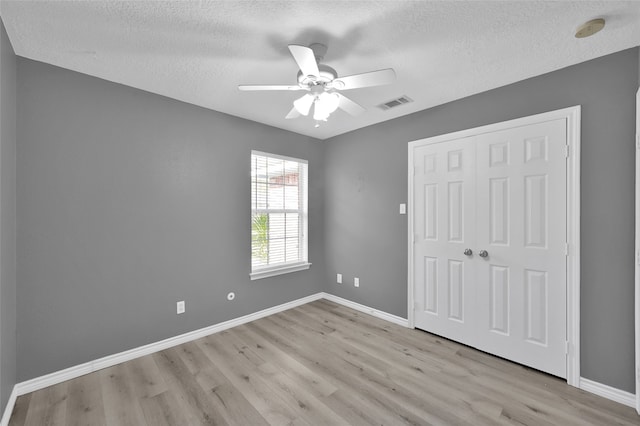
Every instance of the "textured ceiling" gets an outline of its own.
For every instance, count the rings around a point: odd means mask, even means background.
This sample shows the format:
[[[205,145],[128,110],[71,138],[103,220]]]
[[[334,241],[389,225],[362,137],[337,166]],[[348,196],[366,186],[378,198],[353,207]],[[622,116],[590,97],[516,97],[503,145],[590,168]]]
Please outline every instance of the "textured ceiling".
[[[640,45],[640,1],[619,2],[615,1],[447,1],[169,1],[10,1],[0,0],[0,13],[15,51],[20,56],[48,63],[280,128],[323,139],[628,48]],[[317,41],[329,47],[323,62],[336,69],[341,76],[391,67],[397,72],[397,82],[389,86],[358,89],[344,93],[368,109],[362,116],[352,117],[339,110],[317,129],[309,116],[285,121],[285,116],[301,92],[239,92],[237,84],[296,84],[297,67],[286,48],[289,43],[308,45]],[[606,29],[590,38],[577,40],[573,35],[578,25],[594,17],[605,17]],[[374,106],[403,95],[415,101],[384,112]]]

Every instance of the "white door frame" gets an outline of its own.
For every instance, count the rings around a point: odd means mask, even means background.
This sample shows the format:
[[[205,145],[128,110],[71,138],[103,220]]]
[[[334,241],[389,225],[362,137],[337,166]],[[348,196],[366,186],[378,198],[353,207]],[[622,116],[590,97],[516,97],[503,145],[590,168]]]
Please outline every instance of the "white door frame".
[[[636,401],[636,410],[640,415],[640,88],[636,95],[636,140],[635,183],[635,249],[636,253],[635,266],[635,375],[636,389],[635,393]]]
[[[414,236],[413,221],[414,209],[412,196],[414,192],[414,159],[413,152],[416,145],[432,144],[481,134],[563,118],[567,120],[567,142],[568,148],[566,192],[567,196],[567,239],[568,243],[567,274],[567,383],[579,388],[580,380],[580,140],[580,129],[581,107],[577,105],[572,107],[507,121],[441,135],[409,142],[408,153],[408,313],[408,327],[415,328],[414,309],[414,288],[413,259],[414,255],[413,244]]]

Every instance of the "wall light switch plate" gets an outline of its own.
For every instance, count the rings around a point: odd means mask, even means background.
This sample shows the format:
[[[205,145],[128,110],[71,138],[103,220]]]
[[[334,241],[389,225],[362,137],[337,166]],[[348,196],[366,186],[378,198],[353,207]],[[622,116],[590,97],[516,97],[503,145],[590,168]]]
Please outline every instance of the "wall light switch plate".
[[[185,312],[186,310],[185,301],[180,301],[178,302],[177,303],[177,314],[181,314]]]
[[[406,214],[406,205],[405,203],[401,203],[399,209],[399,213],[402,214]]]
[[[342,283],[342,274],[338,273],[337,274],[337,283]]]
[[[354,280],[354,285],[355,287],[359,287],[359,278],[355,277]]]

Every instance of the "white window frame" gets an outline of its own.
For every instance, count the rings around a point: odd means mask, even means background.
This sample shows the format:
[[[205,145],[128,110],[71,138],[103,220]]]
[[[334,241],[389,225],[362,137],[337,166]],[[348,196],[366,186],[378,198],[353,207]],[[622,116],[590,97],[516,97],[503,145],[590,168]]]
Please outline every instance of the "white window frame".
[[[267,266],[254,269],[252,261],[251,268],[250,279],[255,280],[279,275],[308,269],[312,265],[308,261],[308,163],[306,160],[264,152],[253,150],[251,152],[251,159],[254,155],[261,156],[305,164],[304,175],[301,179],[303,183],[299,189],[300,192],[299,197],[302,205],[300,209],[257,209],[251,208],[251,217],[256,213],[299,213],[299,230],[301,237],[301,261],[283,263],[271,266]],[[251,167],[254,167],[252,162]],[[254,194],[252,189],[251,194]]]

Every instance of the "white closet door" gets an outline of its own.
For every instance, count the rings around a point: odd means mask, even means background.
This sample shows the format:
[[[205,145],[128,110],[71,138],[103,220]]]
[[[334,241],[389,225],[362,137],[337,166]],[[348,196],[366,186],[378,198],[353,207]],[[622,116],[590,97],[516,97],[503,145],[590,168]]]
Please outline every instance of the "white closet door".
[[[476,299],[477,311],[477,348],[561,377],[566,377],[566,260],[565,253],[567,237],[566,212],[566,120],[560,119],[479,135],[474,139],[477,154],[476,173],[476,248],[488,252],[486,257],[475,257],[477,295]]]
[[[566,377],[567,290],[566,261],[567,221],[566,172],[567,121],[563,118],[460,138],[416,145],[413,149],[413,232],[414,322],[416,327],[561,377]]]
[[[415,323],[416,327],[466,343],[473,338],[474,304],[473,273],[470,269],[471,257],[464,254],[465,249],[474,247],[474,201],[475,149],[469,138],[417,147],[414,153],[414,231]]]

